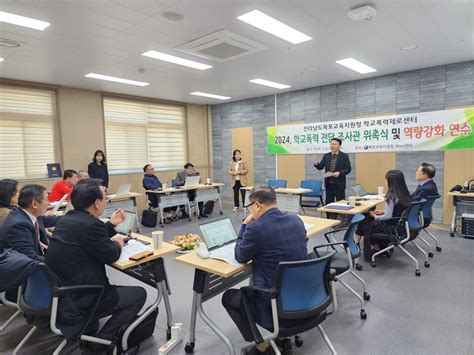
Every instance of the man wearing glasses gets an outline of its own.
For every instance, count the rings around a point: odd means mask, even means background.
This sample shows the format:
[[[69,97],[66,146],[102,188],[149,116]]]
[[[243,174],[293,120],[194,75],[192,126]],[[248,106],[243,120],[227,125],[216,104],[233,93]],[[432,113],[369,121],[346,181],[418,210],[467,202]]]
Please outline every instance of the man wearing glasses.
[[[283,213],[277,208],[275,191],[267,186],[255,186],[249,196],[249,203],[246,207],[250,213],[244,221],[239,233],[235,249],[235,259],[242,264],[252,261],[253,277],[253,285],[259,287],[272,288],[277,267],[280,262],[305,260],[308,258],[306,232],[304,224],[299,217]],[[222,303],[246,341],[254,341],[245,312],[241,306],[241,291],[237,289],[229,289],[223,294]],[[256,294],[254,300],[257,309],[256,320],[261,326],[272,331],[273,326],[270,299],[265,296]],[[252,349],[251,354],[271,354],[273,350],[265,342]]]

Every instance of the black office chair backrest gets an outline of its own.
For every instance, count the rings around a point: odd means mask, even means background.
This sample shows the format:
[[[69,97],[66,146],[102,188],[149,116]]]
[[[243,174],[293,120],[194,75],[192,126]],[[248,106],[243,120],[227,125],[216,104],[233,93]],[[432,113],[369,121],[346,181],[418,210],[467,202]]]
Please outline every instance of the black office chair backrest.
[[[58,287],[57,278],[54,274],[44,263],[40,263],[32,274],[28,278],[21,288],[21,292],[19,292],[19,299],[18,306],[21,311],[28,315],[37,316],[49,316],[51,311],[53,293],[54,291],[54,287]]]
[[[336,252],[334,252],[319,258],[300,261],[288,262],[280,262],[277,268],[275,280],[275,287],[278,293],[277,300],[278,317],[282,319],[298,319],[315,317],[325,310],[332,303],[332,296],[330,291],[329,282],[330,261]]]

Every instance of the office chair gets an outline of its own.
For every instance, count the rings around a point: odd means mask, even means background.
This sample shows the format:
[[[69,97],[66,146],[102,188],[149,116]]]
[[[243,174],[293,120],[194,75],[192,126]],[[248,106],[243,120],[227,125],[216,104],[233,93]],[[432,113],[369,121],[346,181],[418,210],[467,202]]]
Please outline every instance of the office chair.
[[[171,181],[171,185],[172,187],[176,187],[177,185],[176,186],[177,182],[176,184],[176,179],[172,179]]]
[[[396,217],[381,221],[380,225],[382,228],[382,232],[374,232],[371,236],[372,241],[378,241],[389,242],[388,246],[377,252],[372,255],[372,261],[371,265],[375,268],[375,257],[381,254],[391,250],[398,246],[407,256],[415,262],[415,276],[421,276],[418,261],[412,254],[408,252],[404,246],[409,242],[415,245],[418,249],[422,251],[425,256],[425,267],[429,267],[430,265],[427,260],[428,256],[414,241],[422,228],[420,217],[420,211],[421,207],[426,200],[423,200],[411,203],[404,213],[400,217]]]
[[[318,180],[302,180],[300,184],[300,188],[310,189],[313,191],[308,193],[303,194],[300,204],[304,214],[305,212],[304,207],[311,208],[316,208],[323,205],[322,192],[322,181]]]
[[[367,315],[364,308],[365,304],[364,300],[370,300],[370,296],[366,290],[366,283],[361,277],[356,274],[354,270],[355,262],[361,255],[360,247],[356,244],[353,238],[357,227],[365,218],[362,214],[357,214],[353,216],[348,228],[331,231],[324,234],[328,242],[329,243],[315,246],[310,256],[314,256],[318,257],[326,255],[328,253],[318,251],[318,249],[329,246],[336,251],[335,256],[331,259],[330,268],[335,271],[335,281],[340,283],[360,301],[361,307],[360,313],[361,319],[367,319]],[[363,290],[363,298],[351,287],[340,279],[347,275],[352,275],[362,284]],[[345,231],[344,237],[342,242],[331,242],[329,235],[341,231]],[[343,246],[343,251],[338,252],[334,246]]]
[[[287,182],[287,180],[277,179],[271,179],[269,180],[268,181],[268,186],[274,189],[281,188],[286,188]]]
[[[248,317],[254,339],[257,344],[268,341],[277,355],[282,354],[275,342],[276,337],[290,337],[317,327],[321,335],[330,349],[332,354],[336,354],[335,349],[321,326],[322,322],[326,319],[328,306],[333,302],[330,290],[330,262],[336,252],[332,252],[320,258],[289,262],[281,262],[277,267],[274,284],[271,289],[249,286],[241,287],[243,307]],[[270,335],[262,338],[255,321],[255,305],[252,301],[255,293],[267,295],[271,300],[273,331]],[[303,340],[299,338],[294,342],[298,346],[303,346]],[[242,346],[242,354],[254,344]]]
[[[29,332],[17,346],[12,353],[17,354],[24,345],[42,324],[41,320],[46,318],[49,321],[47,327],[55,334],[64,338],[55,350],[53,354],[58,355],[66,345],[68,340],[57,326],[58,317],[63,309],[67,308],[68,316],[70,313],[77,322],[73,324],[73,329],[68,330],[74,334],[67,334],[70,340],[82,341],[111,346],[112,341],[83,334],[93,319],[99,303],[102,297],[104,290],[104,285],[98,285],[62,286],[58,278],[44,263],[40,263],[24,284],[19,288],[18,307],[25,315],[34,317],[33,326]],[[97,292],[88,318],[86,320],[73,304],[69,298],[67,293],[85,290],[92,290]],[[113,352],[116,353],[116,347]]]
[[[432,213],[432,208],[436,200],[442,196],[439,195],[434,196],[426,197],[426,201],[423,205],[421,209],[422,223],[423,227],[422,228],[424,232],[435,241],[435,245],[436,251],[441,252],[442,248],[438,244],[439,242],[437,238],[427,230],[431,223],[433,218]],[[433,254],[430,249],[429,253],[429,257],[433,257]],[[424,239],[420,237],[420,239],[429,245]],[[430,248],[431,250],[431,245]]]

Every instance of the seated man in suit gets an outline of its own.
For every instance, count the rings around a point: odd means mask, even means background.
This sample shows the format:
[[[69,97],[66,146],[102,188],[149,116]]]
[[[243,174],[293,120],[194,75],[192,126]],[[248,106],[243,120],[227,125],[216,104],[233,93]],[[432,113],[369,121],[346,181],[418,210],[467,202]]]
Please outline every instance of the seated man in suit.
[[[195,169],[193,164],[188,162],[184,166],[184,170],[180,172],[177,173],[175,181],[176,181],[176,186],[183,186],[185,185],[186,177],[191,176],[200,176],[200,173]],[[203,203],[202,201],[198,203],[199,215],[200,217],[204,218],[208,218],[208,216],[207,215],[203,213]],[[188,192],[188,196],[190,201],[194,201],[196,196],[196,190],[191,190],[189,191]]]
[[[412,196],[412,201],[418,201],[427,197],[434,196],[438,195],[438,191],[436,183],[432,179],[434,178],[436,171],[434,165],[427,163],[422,163],[416,171],[415,177],[419,184],[416,189]]]
[[[49,242],[45,228],[50,227],[54,227],[60,217],[50,216],[44,216],[48,208],[47,189],[43,186],[34,184],[30,184],[24,186],[20,191],[18,202],[19,207],[11,211],[2,225],[0,231],[0,249],[11,248],[35,260],[43,262],[45,253],[48,248]]]
[[[63,175],[63,179],[57,182],[53,187],[48,197],[49,202],[53,202],[60,201],[62,197],[66,194],[68,194],[67,200],[69,201],[71,196],[72,191],[77,182],[77,171],[70,169],[64,171]]]
[[[280,262],[306,260],[308,257],[306,231],[304,224],[298,216],[290,215],[281,212],[276,206],[276,196],[274,190],[267,186],[256,186],[251,191],[247,207],[251,214],[245,219],[239,233],[235,248],[235,258],[238,262],[245,263],[252,261],[253,276],[253,285],[257,287],[272,288],[277,267]],[[223,294],[222,303],[242,334],[246,341],[252,341],[253,337],[244,311],[241,305],[241,291],[236,289],[230,289]],[[256,320],[261,326],[272,331],[273,327],[270,300],[260,294],[256,294],[254,300],[257,309]],[[273,350],[265,342],[253,348],[251,354],[271,354]]]
[[[124,210],[118,210],[113,213],[106,224],[99,219],[103,214],[108,201],[100,179],[86,179],[77,184],[72,194],[72,202],[74,209],[66,214],[59,222],[55,228],[45,262],[58,276],[65,286],[84,285],[102,285],[106,288],[96,313],[100,318],[112,315],[96,336],[116,342],[117,331],[122,327],[129,324],[133,321],[145,302],[146,298],[146,292],[142,287],[122,286],[114,286],[110,284],[106,274],[105,265],[113,263],[119,259],[124,242],[121,235],[116,235],[115,226],[123,222],[126,217]],[[96,292],[87,290],[69,294],[72,300],[86,315],[95,297]]]
[[[155,175],[153,166],[151,164],[147,164],[142,168],[145,174],[143,179],[142,184],[145,190],[157,190],[162,188],[162,184],[156,175]],[[158,207],[159,200],[159,196],[153,193],[147,193],[148,198],[152,208]],[[168,207],[163,210],[165,212],[164,219],[165,217],[165,222],[169,223],[173,217],[172,208]]]

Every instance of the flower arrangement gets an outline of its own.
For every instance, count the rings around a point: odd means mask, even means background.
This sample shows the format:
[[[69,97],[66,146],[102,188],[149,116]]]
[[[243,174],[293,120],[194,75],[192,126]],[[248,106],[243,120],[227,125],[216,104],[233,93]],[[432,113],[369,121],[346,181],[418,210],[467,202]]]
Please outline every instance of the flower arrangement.
[[[187,233],[187,234],[177,236],[170,242],[174,245],[181,247],[181,250],[192,250],[196,249],[199,245],[201,241],[200,237],[196,234],[191,233]]]

